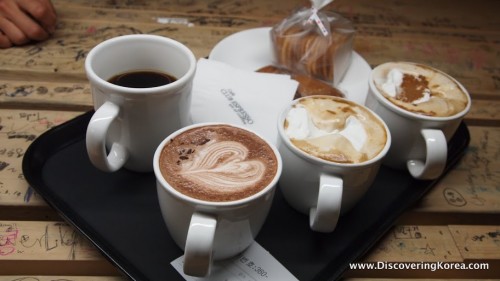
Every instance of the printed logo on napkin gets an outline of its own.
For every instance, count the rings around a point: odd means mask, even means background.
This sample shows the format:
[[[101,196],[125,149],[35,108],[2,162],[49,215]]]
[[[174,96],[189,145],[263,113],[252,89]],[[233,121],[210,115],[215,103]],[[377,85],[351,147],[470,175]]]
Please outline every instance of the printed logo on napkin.
[[[221,92],[224,97],[228,100],[229,104],[228,104],[231,109],[236,113],[241,120],[243,124],[252,124],[255,122],[254,121],[248,113],[243,107],[236,99],[236,95],[232,89],[221,89]]]

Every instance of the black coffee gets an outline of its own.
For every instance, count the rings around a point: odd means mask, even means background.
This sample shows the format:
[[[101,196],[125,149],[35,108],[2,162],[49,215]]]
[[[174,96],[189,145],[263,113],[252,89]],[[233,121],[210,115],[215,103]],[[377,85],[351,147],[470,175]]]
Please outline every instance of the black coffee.
[[[169,74],[155,71],[139,70],[141,71],[132,71],[124,73],[118,74],[109,79],[108,82],[119,86],[133,88],[148,88],[161,86],[166,85],[173,82],[177,80],[175,77]]]

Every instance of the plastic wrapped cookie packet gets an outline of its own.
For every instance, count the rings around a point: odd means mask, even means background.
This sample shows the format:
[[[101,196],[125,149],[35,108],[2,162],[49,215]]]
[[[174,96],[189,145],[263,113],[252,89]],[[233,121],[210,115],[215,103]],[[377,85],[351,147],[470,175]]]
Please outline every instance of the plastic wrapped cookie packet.
[[[338,85],[350,64],[351,60],[355,30],[351,22],[338,13],[331,11],[327,11],[323,8],[334,0],[311,0],[311,7],[299,9],[276,25],[271,30],[271,37],[275,54],[276,62],[274,62],[276,67],[285,69],[292,73],[297,73],[310,76],[317,79],[324,81],[334,86]]]

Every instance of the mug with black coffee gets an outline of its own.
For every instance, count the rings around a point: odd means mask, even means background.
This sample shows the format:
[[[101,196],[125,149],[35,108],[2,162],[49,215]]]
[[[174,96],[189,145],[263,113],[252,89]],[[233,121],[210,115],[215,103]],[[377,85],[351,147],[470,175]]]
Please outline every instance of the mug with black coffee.
[[[164,220],[171,236],[178,246],[184,250],[184,273],[193,276],[205,276],[209,274],[212,261],[229,258],[241,253],[251,244],[263,225],[271,206],[276,186],[282,167],[281,156],[275,147],[258,134],[243,127],[222,123],[200,123],[183,128],[167,137],[158,147],[155,153],[153,162],[157,185],[158,198]]]
[[[152,171],[152,158],[157,145],[169,134],[182,127],[190,124],[191,89],[196,67],[195,55],[185,46],[174,40],[161,36],[140,34],[120,36],[102,42],[90,51],[85,62],[85,68],[91,87],[95,112],[87,128],[86,144],[89,157],[94,166],[106,172],[113,172],[123,167],[135,171],[143,172]]]

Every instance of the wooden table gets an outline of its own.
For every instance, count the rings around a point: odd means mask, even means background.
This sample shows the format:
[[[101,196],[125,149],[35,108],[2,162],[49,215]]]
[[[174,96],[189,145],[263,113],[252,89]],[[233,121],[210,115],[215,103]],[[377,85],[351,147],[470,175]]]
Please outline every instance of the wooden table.
[[[284,18],[295,8],[308,3],[302,0],[284,1],[247,0],[215,1],[180,0],[174,1],[135,1],[53,0],[59,16],[58,31],[48,41],[0,51],[0,280],[124,280],[118,270],[72,227],[66,224],[23,179],[21,164],[25,151],[35,138],[49,129],[91,109],[92,101],[83,66],[87,52],[100,41],[119,35],[137,33],[157,34],[177,39],[191,48],[197,57],[205,57],[219,40],[239,30],[272,25]],[[500,17],[500,2],[493,0],[466,1],[462,0],[407,1],[385,0],[336,0],[330,7],[352,20],[357,30],[354,47],[372,66],[391,60],[406,60],[429,64],[447,72],[464,84],[473,97],[472,109],[465,119],[471,134],[470,145],[461,161],[417,205],[410,208],[397,223],[360,262],[456,262],[488,264],[489,270],[350,270],[344,275],[352,281],[379,278],[500,278]]]

